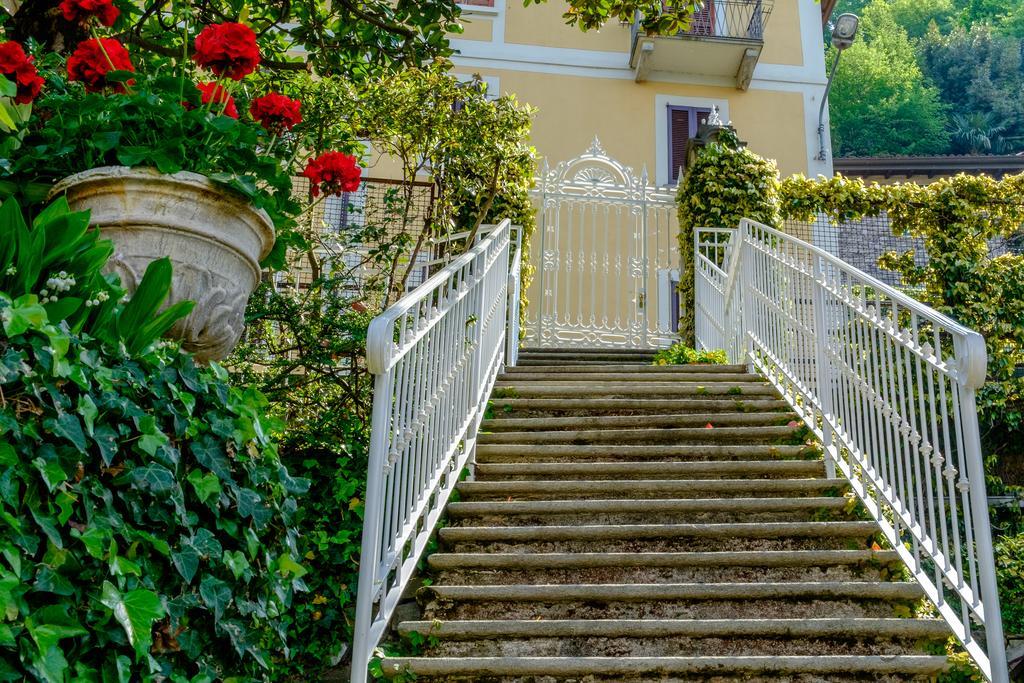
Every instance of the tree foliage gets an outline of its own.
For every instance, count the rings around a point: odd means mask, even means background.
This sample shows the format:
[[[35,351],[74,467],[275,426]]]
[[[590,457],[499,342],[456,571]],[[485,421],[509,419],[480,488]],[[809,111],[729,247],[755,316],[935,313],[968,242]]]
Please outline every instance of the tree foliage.
[[[862,13],[864,30],[842,59],[831,101],[837,155],[870,155],[948,153],[1010,153],[1024,147],[1024,41],[1024,5],[1011,0],[845,0],[837,10]]]
[[[940,93],[927,82],[917,62],[914,48],[905,29],[899,24],[888,5],[877,1],[866,7],[861,36],[855,44],[844,52],[830,99],[834,155],[839,156],[906,155],[943,153],[949,146],[949,134],[946,129],[946,108],[940,99]],[[830,48],[829,61],[837,59],[837,52]]]

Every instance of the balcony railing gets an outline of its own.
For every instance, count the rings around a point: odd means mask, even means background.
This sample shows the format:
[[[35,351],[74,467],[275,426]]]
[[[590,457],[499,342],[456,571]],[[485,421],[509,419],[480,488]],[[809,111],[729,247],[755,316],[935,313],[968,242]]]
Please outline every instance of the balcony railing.
[[[675,37],[701,39],[712,38],[751,41],[763,41],[765,28],[774,8],[774,0],[705,0],[703,7],[692,16],[689,30],[678,33]],[[633,26],[633,39],[643,34],[639,15]]]

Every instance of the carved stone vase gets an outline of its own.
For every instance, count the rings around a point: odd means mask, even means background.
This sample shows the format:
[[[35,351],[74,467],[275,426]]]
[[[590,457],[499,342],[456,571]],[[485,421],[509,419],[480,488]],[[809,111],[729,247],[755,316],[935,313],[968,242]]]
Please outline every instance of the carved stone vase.
[[[149,263],[167,255],[173,264],[173,281],[166,306],[186,299],[196,302],[193,311],[171,329],[168,335],[179,340],[199,361],[216,360],[226,357],[242,335],[246,302],[260,281],[260,260],[269,253],[275,241],[272,222],[264,211],[255,209],[244,197],[218,185],[201,175],[185,171],[168,175],[149,168],[101,167],[70,176],[57,183],[50,196],[65,194],[72,211],[91,210],[90,224],[114,244],[114,253],[106,269],[118,275],[127,291],[134,292]]]

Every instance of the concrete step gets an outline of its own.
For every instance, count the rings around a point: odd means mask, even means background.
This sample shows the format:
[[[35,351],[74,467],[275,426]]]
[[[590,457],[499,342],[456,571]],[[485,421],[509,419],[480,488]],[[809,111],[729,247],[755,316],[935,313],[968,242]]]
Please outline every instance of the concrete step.
[[[429,654],[434,657],[495,656],[568,656],[585,653],[589,656],[675,656],[683,652],[690,656],[720,656],[726,653],[745,656],[833,654],[884,655],[919,654],[919,649],[924,642],[942,643],[948,638],[948,629],[943,622],[923,619],[853,618],[646,619],[442,620],[407,622],[398,625],[399,634],[409,637],[414,634],[430,638]]]
[[[864,550],[772,551],[731,551],[648,553],[643,552],[533,553],[507,554],[475,553],[434,553],[427,557],[427,564],[434,570],[458,569],[505,570],[568,569],[640,567],[750,567],[757,568],[780,567],[818,567],[852,565],[888,565],[900,562],[898,553],[890,550]]]
[[[728,497],[743,494],[754,494],[765,497],[798,497],[827,492],[843,493],[849,487],[846,479],[810,479],[696,479],[674,480],[593,480],[553,481],[463,481],[456,486],[463,498],[496,498],[501,500],[590,498],[612,495],[619,497],[627,496],[635,499],[675,497],[684,498]]]
[[[722,382],[704,383],[680,381],[670,382],[523,382],[516,380],[495,383],[495,398],[533,398],[556,397],[596,399],[603,398],[661,397],[678,398],[707,397],[718,396],[728,398],[744,397],[765,398],[779,398],[776,389],[767,383],[747,382]]]
[[[505,518],[523,515],[550,515],[556,518],[561,515],[617,514],[648,513],[652,516],[665,513],[676,515],[690,514],[696,515],[728,512],[737,515],[749,515],[770,512],[801,512],[838,511],[846,509],[850,503],[844,498],[729,498],[648,500],[618,499],[587,501],[492,501],[484,503],[448,503],[447,514],[452,519],[464,519],[470,517],[494,517]]]
[[[948,665],[945,656],[908,655],[898,656],[856,656],[826,655],[822,656],[728,656],[706,657],[541,657],[389,658],[382,659],[382,670],[387,678],[409,673],[421,677],[460,677],[471,680],[485,680],[489,677],[523,677],[548,676],[558,680],[588,676],[602,677],[611,680],[666,680],[666,676],[679,676],[794,674],[831,675],[848,677],[863,675],[873,676],[893,674],[934,675],[946,669]]]
[[[476,458],[478,463],[539,461],[546,462],[579,462],[589,460],[633,462],[638,461],[696,461],[820,459],[816,449],[801,445],[726,444],[676,445],[587,445],[555,444],[492,444],[482,443],[477,446]]]
[[[587,382],[684,382],[711,383],[723,382],[738,383],[764,383],[764,377],[744,372],[734,373],[712,372],[676,372],[624,371],[588,372],[584,373],[574,372],[566,372],[560,369],[542,372],[531,372],[525,367],[516,372],[500,374],[497,378],[499,382],[536,382],[545,383],[568,382],[576,383]],[[660,370],[662,366],[649,366]]]
[[[630,523],[671,521],[678,522],[744,521],[756,519],[760,521],[791,521],[804,520],[813,515],[843,515],[849,504],[846,498],[838,497],[812,497],[807,498],[681,499],[640,500],[626,499],[460,502],[450,503],[446,511],[451,520],[483,519],[490,521],[488,525],[509,524],[563,524],[567,517],[579,524],[591,523]]]
[[[638,348],[562,347],[528,347],[520,349],[519,357],[532,358],[546,356],[553,356],[559,358],[597,358],[612,357],[625,358],[652,357],[661,349],[648,348],[644,349]]]
[[[693,538],[698,539],[746,539],[868,537],[878,531],[876,522],[837,521],[831,522],[726,523],[716,524],[647,524],[625,525],[535,526],[476,526],[446,527],[439,530],[439,538],[446,543],[459,543],[499,541],[515,542],[572,541],[595,541]]]
[[[844,582],[885,581],[903,576],[897,555],[890,551],[849,550],[829,551],[728,551],[730,555],[721,555],[722,550],[701,553],[686,548],[686,552],[653,553],[649,552],[520,553],[513,556],[503,556],[491,553],[439,553],[427,560],[435,582],[443,585],[568,584],[590,583],[597,584],[812,582]]]
[[[726,394],[715,397],[683,399],[645,398],[615,399],[561,398],[492,398],[489,403],[491,416],[496,419],[508,417],[553,416],[647,415],[732,412],[740,413],[775,412],[789,412],[792,408],[782,399],[740,399]]]
[[[639,374],[651,373],[700,374],[747,374],[747,369],[745,365],[656,365],[633,363],[616,364],[608,363],[596,363],[592,365],[566,366],[560,363],[554,363],[547,365],[537,365],[506,367],[506,373],[515,374],[555,373],[572,375],[596,373],[616,373]]]
[[[683,636],[691,638],[753,637],[786,638],[883,638],[947,639],[949,627],[942,620],[886,618],[846,619],[825,618],[811,619],[781,619],[695,620],[676,619],[662,620],[558,620],[548,621],[526,620],[426,621],[403,622],[397,627],[400,634],[416,633],[441,639],[470,640],[489,638],[538,638],[571,637],[602,638]]]
[[[775,599],[824,599],[829,598],[912,601],[924,597],[923,589],[916,583],[897,582],[846,581],[841,582],[698,583],[682,584],[618,584],[532,585],[469,585],[461,586],[433,585],[420,589],[418,599],[424,603],[433,600],[452,602],[489,602],[493,601],[544,602],[579,602],[583,601],[612,602],[752,600]]]
[[[823,477],[825,473],[824,463],[820,461],[803,460],[763,461],[744,461],[650,462],[616,462],[548,463],[525,462],[496,464],[492,463],[477,463],[476,468],[477,479],[482,481],[537,480],[555,481],[584,479],[595,480],[630,478],[657,479],[684,479],[692,477],[708,478],[776,478]]]
[[[481,430],[485,432],[512,431],[544,431],[602,429],[684,428],[689,427],[704,428],[708,425],[715,427],[742,427],[783,426],[797,420],[796,413],[788,412],[763,412],[745,413],[719,412],[659,415],[575,417],[540,417],[514,418],[502,417],[498,412],[493,419],[483,420]]]
[[[550,444],[563,443],[583,445],[605,443],[624,444],[665,443],[673,445],[691,443],[756,443],[768,444],[794,440],[801,434],[801,426],[777,426],[737,427],[719,427],[608,429],[595,429],[543,431],[505,431],[481,433],[478,439],[479,443],[534,444]]]

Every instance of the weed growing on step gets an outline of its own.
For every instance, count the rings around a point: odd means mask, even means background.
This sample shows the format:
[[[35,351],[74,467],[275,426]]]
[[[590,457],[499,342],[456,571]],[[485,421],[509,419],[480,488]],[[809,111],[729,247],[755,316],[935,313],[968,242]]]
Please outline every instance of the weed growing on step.
[[[503,388],[498,388],[494,389],[491,395],[491,399],[512,398],[518,398],[518,392],[513,387],[505,387]]]
[[[728,396],[729,395],[742,395],[743,391],[741,387],[732,387],[726,392]]]
[[[725,350],[699,351],[682,343],[678,343],[655,354],[652,364],[657,366],[678,365],[709,364],[728,364],[728,359]]]

